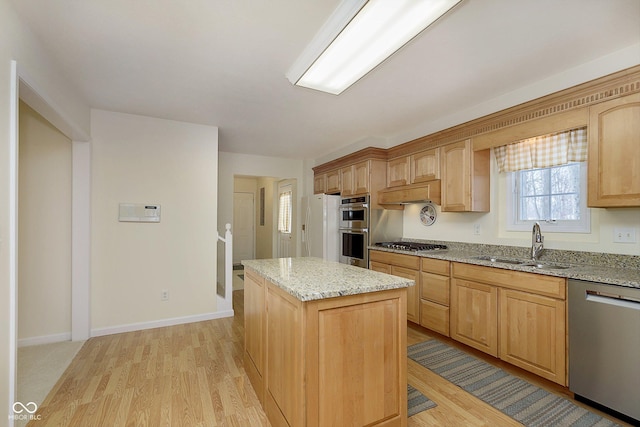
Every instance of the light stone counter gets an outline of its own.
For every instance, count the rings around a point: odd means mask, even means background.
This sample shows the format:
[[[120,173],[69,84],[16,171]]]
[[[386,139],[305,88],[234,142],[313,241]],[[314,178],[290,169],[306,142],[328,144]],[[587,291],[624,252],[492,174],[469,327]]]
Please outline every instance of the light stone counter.
[[[403,288],[415,285],[414,281],[362,268],[312,257],[303,257],[299,258],[288,258],[245,260],[241,262],[245,267],[253,270],[296,298],[301,301],[307,301],[374,292],[392,289]]]

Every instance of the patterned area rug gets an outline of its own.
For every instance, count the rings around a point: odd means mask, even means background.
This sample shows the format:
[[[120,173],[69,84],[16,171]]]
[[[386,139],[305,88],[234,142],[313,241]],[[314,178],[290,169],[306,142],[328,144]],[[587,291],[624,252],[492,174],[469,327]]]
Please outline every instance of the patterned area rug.
[[[600,427],[618,425],[606,419],[574,404],[568,400],[539,388],[502,370],[437,340],[432,340],[408,346],[408,357],[439,375],[526,426],[562,426],[585,427],[595,426]]]
[[[436,407],[437,405],[426,397],[419,391],[410,385],[407,385],[408,399],[408,418],[422,411]]]

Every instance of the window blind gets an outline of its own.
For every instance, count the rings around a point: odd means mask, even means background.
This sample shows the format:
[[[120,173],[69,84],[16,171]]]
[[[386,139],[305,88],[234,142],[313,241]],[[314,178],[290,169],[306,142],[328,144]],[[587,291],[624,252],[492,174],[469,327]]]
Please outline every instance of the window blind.
[[[278,231],[284,233],[291,233],[291,227],[292,205],[292,191],[288,191],[280,193],[279,198]]]

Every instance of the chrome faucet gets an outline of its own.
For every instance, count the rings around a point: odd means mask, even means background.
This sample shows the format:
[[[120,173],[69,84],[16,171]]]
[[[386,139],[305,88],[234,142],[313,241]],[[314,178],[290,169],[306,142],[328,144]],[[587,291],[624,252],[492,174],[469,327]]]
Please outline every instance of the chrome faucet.
[[[531,257],[533,261],[537,261],[537,259],[540,255],[544,249],[543,244],[544,237],[542,235],[539,223],[537,222],[533,225],[532,236],[532,240]]]

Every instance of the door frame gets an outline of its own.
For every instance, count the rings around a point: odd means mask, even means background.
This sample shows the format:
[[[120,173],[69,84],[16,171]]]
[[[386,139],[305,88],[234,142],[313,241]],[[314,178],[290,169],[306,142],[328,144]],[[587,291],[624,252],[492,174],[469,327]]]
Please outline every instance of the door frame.
[[[17,301],[18,285],[18,202],[19,100],[23,99],[26,103],[58,129],[72,141],[72,212],[71,295],[72,309],[71,340],[87,340],[90,336],[90,262],[91,252],[90,203],[91,153],[90,136],[68,118],[67,114],[40,88],[23,68],[13,59],[10,64],[9,145],[9,229],[7,234],[9,257],[9,404],[15,402],[17,381],[18,313]]]

